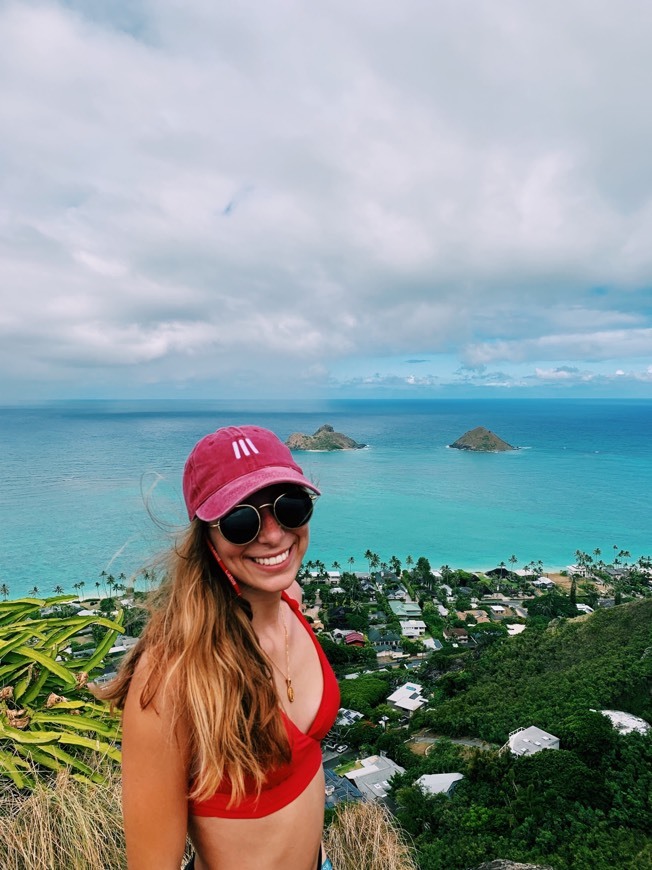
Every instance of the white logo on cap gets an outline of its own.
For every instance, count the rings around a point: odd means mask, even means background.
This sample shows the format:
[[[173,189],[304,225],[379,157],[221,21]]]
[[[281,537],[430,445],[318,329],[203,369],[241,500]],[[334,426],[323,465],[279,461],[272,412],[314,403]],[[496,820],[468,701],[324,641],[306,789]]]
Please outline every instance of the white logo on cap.
[[[250,438],[242,438],[232,442],[233,451],[236,459],[240,459],[244,456],[249,456],[253,453],[258,454],[259,452],[253,443]]]

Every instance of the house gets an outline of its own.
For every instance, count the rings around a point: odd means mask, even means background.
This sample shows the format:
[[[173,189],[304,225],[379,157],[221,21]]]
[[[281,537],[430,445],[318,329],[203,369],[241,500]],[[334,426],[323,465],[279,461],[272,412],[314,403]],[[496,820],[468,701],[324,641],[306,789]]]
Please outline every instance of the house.
[[[502,617],[507,613],[507,608],[501,605],[490,605],[490,609],[494,615]]]
[[[584,577],[588,577],[590,574],[590,572],[586,565],[575,565],[569,565],[565,569],[570,576],[576,575]]]
[[[462,774],[458,772],[448,773],[427,775],[423,775],[415,781],[415,785],[419,787],[425,795],[429,795],[440,794],[451,795],[456,786],[456,784],[464,778]]]
[[[451,643],[467,644],[469,641],[469,635],[467,630],[463,628],[446,628],[443,632],[444,639]]]
[[[541,576],[535,580],[531,581],[532,585],[540,589],[551,590],[555,587],[553,581],[546,577]]]
[[[592,609],[589,605],[582,603],[577,603],[576,606],[577,610],[585,614],[590,614],[594,612],[593,607]]]
[[[440,587],[445,593],[449,599],[452,595],[452,589],[449,585],[445,584],[441,584]]]
[[[426,648],[434,651],[438,651],[443,649],[443,645],[438,639],[428,638],[424,638],[422,642]]]
[[[512,624],[507,625],[507,629],[509,637],[515,636],[525,631],[526,627],[524,624]]]
[[[377,654],[381,654],[390,651],[400,649],[401,636],[390,630],[381,628],[377,629],[371,628],[368,633],[368,637]]]
[[[374,755],[361,760],[360,767],[345,773],[346,778],[354,782],[355,786],[365,797],[377,800],[383,800],[387,795],[392,777],[398,773],[404,773],[405,769],[396,764],[393,760],[385,756]]]
[[[398,600],[403,601],[407,601],[407,591],[403,587],[399,587],[387,593],[387,597],[388,601]]]
[[[325,785],[325,803],[326,807],[332,809],[340,802],[355,801],[363,800],[364,797],[361,791],[349,779],[339,776],[329,769],[324,767]]]
[[[344,708],[339,708],[335,725],[344,726],[348,726],[352,725],[357,721],[363,718],[363,714],[357,711]]]
[[[528,756],[547,749],[560,749],[560,743],[559,738],[535,726],[531,726],[527,728],[520,728],[510,732],[508,741],[500,751],[506,750],[508,747],[514,756]]]
[[[438,612],[441,617],[445,617],[449,614],[449,610],[441,604],[438,603],[436,606]]]
[[[415,683],[406,683],[395,690],[386,700],[387,703],[396,708],[409,713],[410,715],[423,706],[426,702],[426,698],[422,697],[422,686]]]
[[[417,638],[425,634],[427,626],[425,622],[421,620],[402,620],[400,624],[403,637],[408,638]]]
[[[490,618],[484,610],[480,609],[472,609],[470,610],[457,612],[457,618],[463,621],[470,616],[474,618],[477,624],[487,623],[490,622]]]
[[[365,638],[360,632],[356,631],[352,631],[347,633],[344,637],[344,642],[347,646],[351,646],[362,647],[365,645]]]
[[[408,619],[419,618],[422,614],[421,609],[417,603],[413,602],[406,602],[393,600],[388,602],[391,610],[399,619]]]

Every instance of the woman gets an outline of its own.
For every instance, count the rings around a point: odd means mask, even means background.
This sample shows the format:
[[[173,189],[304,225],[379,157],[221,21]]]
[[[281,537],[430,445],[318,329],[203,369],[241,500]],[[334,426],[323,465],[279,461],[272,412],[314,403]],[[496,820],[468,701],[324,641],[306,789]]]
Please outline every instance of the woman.
[[[309,542],[308,524],[318,490],[303,474],[287,447],[270,431],[252,426],[224,428],[199,440],[184,468],[183,491],[191,524],[171,555],[167,577],[157,595],[147,628],[105,696],[123,708],[123,808],[129,870],[179,870],[188,832],[196,853],[189,866],[201,870],[310,870],[331,868],[321,849],[325,789],[319,742],[333,725],[340,702],[336,679],[298,605],[302,594],[295,578]]]

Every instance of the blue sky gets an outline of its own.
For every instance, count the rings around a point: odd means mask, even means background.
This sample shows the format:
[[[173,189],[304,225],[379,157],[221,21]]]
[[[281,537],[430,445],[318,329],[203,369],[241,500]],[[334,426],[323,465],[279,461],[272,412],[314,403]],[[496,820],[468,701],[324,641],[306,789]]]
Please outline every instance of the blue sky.
[[[134,0],[129,2],[5,0],[0,12],[0,402],[82,397],[216,398],[376,396],[652,396],[652,118],[647,110],[652,72],[652,6],[642,0],[583,0],[442,2],[253,0],[221,5],[209,0]]]

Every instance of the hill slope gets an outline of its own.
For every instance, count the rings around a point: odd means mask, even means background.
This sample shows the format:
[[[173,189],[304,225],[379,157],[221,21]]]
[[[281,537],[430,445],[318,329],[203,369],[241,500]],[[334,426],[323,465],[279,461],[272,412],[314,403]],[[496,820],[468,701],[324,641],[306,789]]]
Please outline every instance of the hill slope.
[[[467,734],[502,744],[514,728],[535,724],[553,733],[562,727],[565,720],[589,709],[612,708],[625,710],[652,722],[652,599],[645,599],[610,609],[597,611],[587,619],[572,620],[540,632],[529,630],[486,651],[481,658],[468,664],[462,679],[459,673],[447,687],[447,694],[455,695],[424,715],[432,726],[452,736]]]

